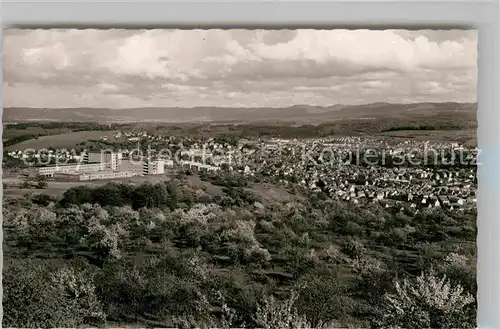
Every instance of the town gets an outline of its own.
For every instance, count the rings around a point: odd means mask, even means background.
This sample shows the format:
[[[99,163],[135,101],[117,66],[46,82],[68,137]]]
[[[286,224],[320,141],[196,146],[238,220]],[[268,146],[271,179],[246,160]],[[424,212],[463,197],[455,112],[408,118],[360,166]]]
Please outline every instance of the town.
[[[408,208],[414,212],[424,208],[440,207],[452,211],[466,211],[476,207],[477,178],[476,172],[478,149],[466,147],[456,142],[402,141],[391,142],[382,138],[342,137],[307,139],[241,139],[235,142],[219,142],[212,138],[205,141],[189,138],[183,139],[151,135],[145,132],[136,133],[118,132],[114,137],[138,142],[165,141],[167,149],[141,149],[139,145],[135,150],[107,150],[89,152],[70,150],[16,150],[9,152],[8,156],[19,159],[32,165],[22,173],[29,176],[39,175],[48,177],[53,180],[66,181],[105,180],[154,175],[173,174],[177,172],[234,171],[250,179],[259,178],[286,185],[294,182],[315,191],[327,193],[330,198],[360,204],[377,202],[387,208]],[[399,155],[399,164],[394,160]],[[371,157],[367,156],[368,151],[372,152]]]

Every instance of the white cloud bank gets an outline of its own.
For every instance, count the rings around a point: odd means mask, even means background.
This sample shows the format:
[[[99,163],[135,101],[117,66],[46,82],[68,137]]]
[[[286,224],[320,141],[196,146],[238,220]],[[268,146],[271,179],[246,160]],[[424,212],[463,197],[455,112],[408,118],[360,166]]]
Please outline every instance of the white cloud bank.
[[[112,108],[150,106],[285,106],[297,104],[321,105],[370,103],[379,101],[393,102],[447,101],[476,102],[477,65],[477,31],[335,30],[43,30],[11,30],[4,32],[4,106],[57,107],[108,107]]]

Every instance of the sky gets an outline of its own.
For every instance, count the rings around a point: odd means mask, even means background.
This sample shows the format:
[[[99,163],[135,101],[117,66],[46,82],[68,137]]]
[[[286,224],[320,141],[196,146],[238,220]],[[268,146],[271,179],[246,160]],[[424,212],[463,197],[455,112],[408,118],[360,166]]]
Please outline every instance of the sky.
[[[209,106],[244,107],[281,107],[301,104],[325,106],[337,104],[359,104],[377,102],[403,103],[420,102],[475,102],[477,78],[477,30],[310,30],[159,30],[35,29],[31,30],[9,29],[4,31],[3,50],[3,98],[5,107],[65,108],[74,107],[126,108],[137,107],[186,107]]]

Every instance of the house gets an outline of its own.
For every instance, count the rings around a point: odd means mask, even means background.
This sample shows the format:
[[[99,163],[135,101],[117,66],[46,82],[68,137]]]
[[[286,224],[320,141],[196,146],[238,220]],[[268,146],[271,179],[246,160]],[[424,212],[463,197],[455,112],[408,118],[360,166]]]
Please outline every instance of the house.
[[[450,203],[450,202],[447,196],[445,195],[440,195],[438,198],[444,206],[445,205],[449,205]]]

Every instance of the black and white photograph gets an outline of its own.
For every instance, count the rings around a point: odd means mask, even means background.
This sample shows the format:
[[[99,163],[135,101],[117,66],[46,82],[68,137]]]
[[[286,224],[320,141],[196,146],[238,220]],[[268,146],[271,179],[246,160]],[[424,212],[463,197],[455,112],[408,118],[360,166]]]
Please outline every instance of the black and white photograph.
[[[477,168],[481,165],[477,133],[478,31],[471,29],[170,29],[10,28],[3,30],[3,280],[3,328],[228,328],[291,329],[375,328],[476,328],[477,302]]]

